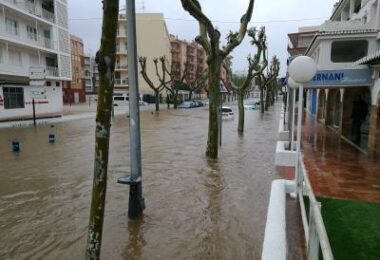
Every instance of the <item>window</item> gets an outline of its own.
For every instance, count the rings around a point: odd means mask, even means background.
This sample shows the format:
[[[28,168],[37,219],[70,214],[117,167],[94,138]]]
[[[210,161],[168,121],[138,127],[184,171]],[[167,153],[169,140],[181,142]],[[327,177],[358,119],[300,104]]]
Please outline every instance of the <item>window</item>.
[[[331,54],[331,61],[336,63],[345,62],[354,62],[363,57],[367,55],[368,49],[368,42],[365,40],[350,40],[348,41],[336,41],[332,43]]]
[[[22,59],[21,52],[11,49],[9,49],[8,54],[9,61],[9,65],[17,66],[21,66],[22,64]]]
[[[24,92],[23,88],[11,87],[3,87],[4,101],[4,108],[7,109],[11,109],[24,108]]]
[[[28,39],[32,40],[37,41],[37,29],[34,27],[27,25],[27,35]]]
[[[19,34],[19,30],[18,23],[16,20],[10,18],[6,18],[5,22],[6,24],[6,32],[10,34],[17,35]]]

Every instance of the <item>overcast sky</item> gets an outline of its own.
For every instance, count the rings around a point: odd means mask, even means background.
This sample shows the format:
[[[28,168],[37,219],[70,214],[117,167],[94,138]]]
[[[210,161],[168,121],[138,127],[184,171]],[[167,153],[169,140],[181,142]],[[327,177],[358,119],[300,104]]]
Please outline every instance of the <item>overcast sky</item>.
[[[287,55],[287,43],[288,45],[287,33],[298,32],[298,27],[303,26],[319,25],[329,18],[331,14],[333,5],[338,0],[256,0],[255,2],[252,20],[249,26],[265,26],[267,31],[267,35],[269,46],[269,56],[276,55],[279,57],[282,65],[281,73],[284,74]],[[95,53],[99,47],[101,26],[102,9],[101,0],[68,0],[70,32],[80,37],[84,40],[85,48],[87,52]],[[176,35],[181,39],[192,40],[197,36],[198,30],[198,25],[190,15],[182,9],[180,0],[136,0],[136,8],[137,12],[159,12],[164,13],[169,33]],[[249,0],[200,0],[203,10],[214,23],[222,33],[222,39],[224,39],[229,30],[238,31],[240,17],[245,12],[248,5]],[[246,56],[253,51],[246,36],[242,44],[236,48],[232,54],[234,56],[233,63],[233,70],[236,72],[246,71],[247,63]],[[121,0],[120,5],[121,7],[125,6],[125,1]]]

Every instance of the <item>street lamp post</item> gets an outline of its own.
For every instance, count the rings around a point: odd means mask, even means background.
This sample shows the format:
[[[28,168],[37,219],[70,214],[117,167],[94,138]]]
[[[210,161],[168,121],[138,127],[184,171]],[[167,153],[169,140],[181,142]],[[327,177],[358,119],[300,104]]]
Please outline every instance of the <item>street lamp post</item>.
[[[309,57],[305,56],[299,56],[290,63],[288,71],[290,76],[290,80],[294,80],[294,82],[299,84],[290,84],[294,87],[298,85],[299,87],[298,111],[297,130],[296,160],[295,168],[296,192],[296,196],[298,195],[298,191],[301,185],[302,180],[299,171],[300,163],[299,165],[300,155],[301,140],[302,128],[302,118],[303,110],[302,112],[303,104],[303,84],[310,81],[314,76],[316,72],[317,68],[316,64],[315,64],[314,60]]]

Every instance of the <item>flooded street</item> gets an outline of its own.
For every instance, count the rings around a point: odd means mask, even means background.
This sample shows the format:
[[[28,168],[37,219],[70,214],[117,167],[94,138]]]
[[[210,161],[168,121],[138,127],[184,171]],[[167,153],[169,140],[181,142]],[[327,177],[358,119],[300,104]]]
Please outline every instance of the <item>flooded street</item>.
[[[206,108],[161,111],[159,115],[146,111],[141,114],[143,176],[143,191],[146,207],[142,221],[129,221],[127,217],[129,187],[116,183],[118,177],[129,174],[129,124],[126,116],[118,116],[113,120],[110,149],[110,162],[102,250],[102,259],[260,259],[271,180],[278,177],[275,172],[274,155],[280,108],[278,104],[263,116],[257,111],[246,111],[246,131],[243,137],[237,134],[237,107],[232,106],[236,116],[234,120],[223,122],[223,142],[218,161],[208,161],[204,155],[207,136],[208,112]],[[94,148],[94,119],[81,120],[56,124],[54,130],[49,127],[0,129],[0,259],[83,259],[86,240],[92,187]],[[21,151],[18,155],[11,152],[11,141],[15,138],[19,139]],[[49,131],[56,131],[57,139],[55,144],[48,144]]]

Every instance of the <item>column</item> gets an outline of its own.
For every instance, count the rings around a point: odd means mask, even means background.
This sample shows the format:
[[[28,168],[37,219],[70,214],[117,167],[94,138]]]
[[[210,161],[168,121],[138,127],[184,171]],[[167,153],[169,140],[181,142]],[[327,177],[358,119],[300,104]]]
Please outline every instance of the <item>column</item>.
[[[377,154],[376,139],[377,130],[378,120],[378,106],[376,105],[372,105],[370,108],[370,119],[369,126],[368,145],[368,156],[371,158],[375,158]]]

